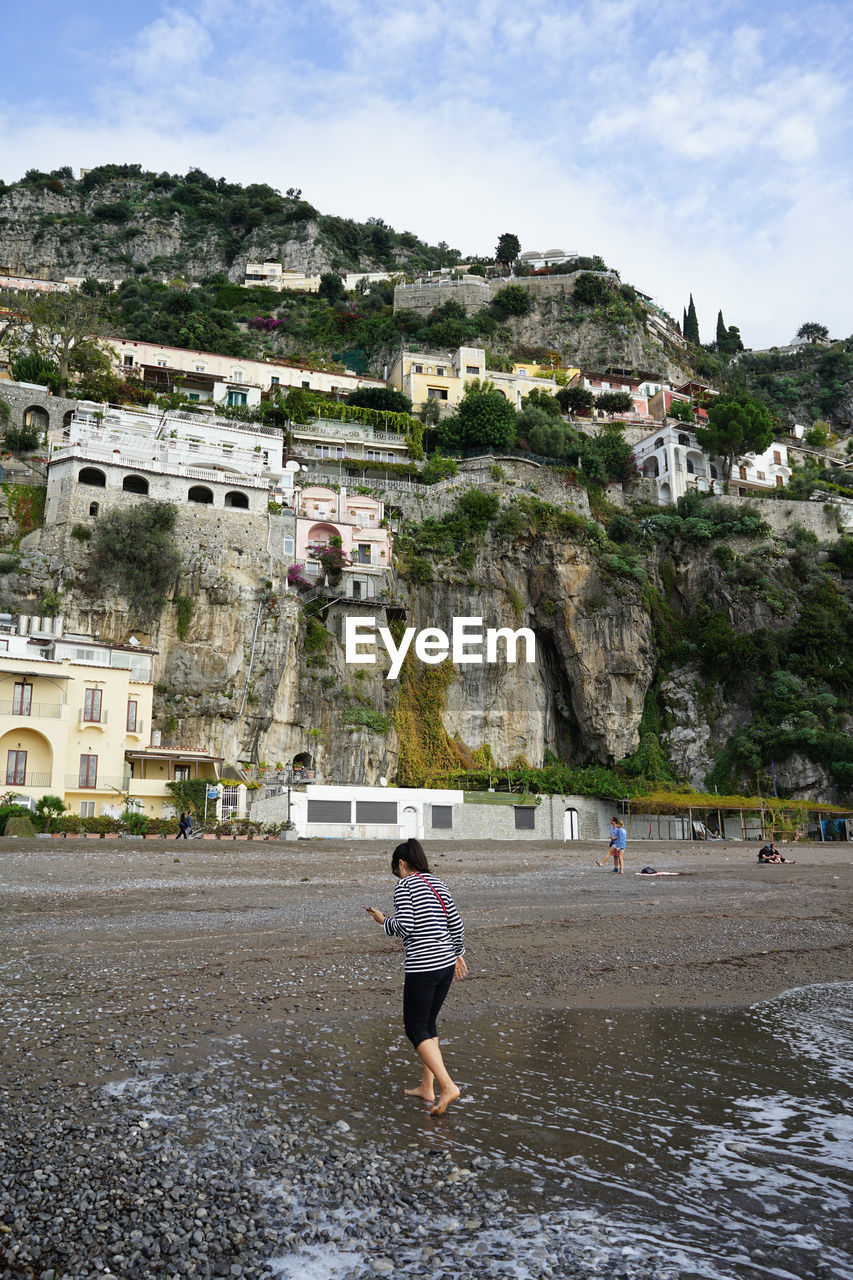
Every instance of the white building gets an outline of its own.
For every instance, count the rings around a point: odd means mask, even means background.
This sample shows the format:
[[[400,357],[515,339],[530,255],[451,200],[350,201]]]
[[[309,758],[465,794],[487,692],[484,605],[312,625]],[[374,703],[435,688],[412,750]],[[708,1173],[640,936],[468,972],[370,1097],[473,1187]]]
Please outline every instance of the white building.
[[[266,513],[271,498],[287,507],[293,505],[293,473],[283,465],[283,438],[279,429],[180,412],[163,414],[146,410],[110,409],[104,416],[80,409],[50,442],[46,522],[56,519],[60,504],[79,484],[91,489],[117,490],[181,504],[188,502]]]
[[[668,423],[663,425],[635,445],[633,452],[637,466],[644,477],[655,481],[658,503],[663,506],[675,502],[690,490],[721,494],[724,488],[724,468],[721,459],[709,459],[699,445],[693,432],[683,424]],[[736,460],[732,468],[729,486],[730,492],[743,496],[753,492],[759,493],[785,485],[791,474],[786,445],[776,442],[761,455],[748,454]]]
[[[119,371],[140,373],[146,386],[163,391],[171,390],[177,381],[190,399],[249,406],[260,402],[261,393],[277,389],[297,388],[337,395],[347,395],[358,388],[385,388],[385,381],[344,371],[334,372],[273,361],[246,359],[120,338],[107,338],[106,342],[117,352]]]

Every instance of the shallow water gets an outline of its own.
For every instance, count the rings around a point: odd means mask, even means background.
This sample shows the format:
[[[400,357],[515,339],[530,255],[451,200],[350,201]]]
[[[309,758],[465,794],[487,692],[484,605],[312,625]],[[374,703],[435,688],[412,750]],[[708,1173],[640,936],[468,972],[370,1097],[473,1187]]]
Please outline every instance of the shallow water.
[[[853,986],[832,984],[794,991],[746,1010],[727,1012],[664,1011],[515,1016],[499,1028],[457,1025],[448,1007],[444,1048],[464,1098],[441,1120],[430,1119],[417,1101],[401,1098],[402,1086],[417,1078],[415,1059],[402,1044],[390,1010],[387,1030],[358,1032],[346,1052],[321,1029],[294,1053],[266,1051],[265,1075],[286,1059],[285,1082],[300,1080],[321,1113],[348,1120],[401,1149],[447,1150],[460,1167],[483,1155],[491,1160],[487,1177],[510,1191],[511,1220],[504,1223],[516,1275],[539,1276],[536,1261],[550,1238],[572,1236],[592,1275],[598,1274],[602,1248],[621,1250],[627,1277],[654,1258],[661,1276],[853,1280],[853,1130],[849,1083],[853,1069]],[[281,1276],[333,1277],[342,1260],[316,1247],[298,1258],[281,1259]],[[452,1213],[452,1189],[444,1188],[434,1209]],[[379,1106],[365,1095],[368,1084],[378,1088]],[[493,1231],[483,1232],[483,1244],[492,1243]]]

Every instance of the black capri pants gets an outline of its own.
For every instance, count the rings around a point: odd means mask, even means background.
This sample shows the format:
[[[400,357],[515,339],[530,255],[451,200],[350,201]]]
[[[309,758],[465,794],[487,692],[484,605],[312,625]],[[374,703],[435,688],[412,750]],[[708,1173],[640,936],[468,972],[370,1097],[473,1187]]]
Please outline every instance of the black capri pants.
[[[454,978],[455,964],[440,969],[405,974],[403,1007],[405,1033],[415,1048],[423,1041],[437,1037],[436,1020]]]

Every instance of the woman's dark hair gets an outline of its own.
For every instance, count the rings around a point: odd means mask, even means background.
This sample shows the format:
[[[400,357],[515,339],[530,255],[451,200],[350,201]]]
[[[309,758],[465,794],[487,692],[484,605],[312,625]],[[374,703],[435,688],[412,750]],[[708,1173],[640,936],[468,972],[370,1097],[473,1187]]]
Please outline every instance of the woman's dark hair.
[[[392,873],[397,875],[400,861],[404,860],[413,871],[430,873],[427,858],[422,846],[417,839],[409,838],[394,849],[391,861]]]

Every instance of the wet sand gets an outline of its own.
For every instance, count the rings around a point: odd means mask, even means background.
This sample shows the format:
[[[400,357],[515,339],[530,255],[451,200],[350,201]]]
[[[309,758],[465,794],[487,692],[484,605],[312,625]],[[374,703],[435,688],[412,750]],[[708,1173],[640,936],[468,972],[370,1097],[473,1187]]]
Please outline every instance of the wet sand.
[[[293,1032],[302,1020],[351,1025],[354,1019],[399,1017],[403,950],[368,918],[365,905],[392,909],[387,842],[146,842],[109,840],[0,840],[3,986],[15,1003],[42,1009],[24,1045],[12,1030],[0,1059],[24,1053],[34,1071],[131,1045],[148,1051],[202,1048],[204,1035],[283,1023]],[[853,845],[801,845],[783,850],[797,865],[758,866],[756,844],[633,844],[622,877],[595,866],[604,844],[473,844],[430,846],[433,870],[447,880],[466,923],[470,977],[453,988],[452,1018],[501,1017],[506,1010],[738,1006],[810,983],[853,979],[853,932],[850,928]],[[654,878],[634,874],[647,864],[680,874]]]
[[[500,1156],[503,1147],[555,1129],[543,1120],[543,1062],[572,1059],[570,1097],[578,1097],[586,1065],[596,1086],[640,1057],[639,1115],[647,1110],[649,1025],[663,1038],[663,1076],[681,1052],[671,1037],[691,1020],[663,1012],[609,1017],[610,1011],[743,1005],[800,985],[853,979],[852,847],[796,847],[797,865],[758,866],[755,845],[630,847],[625,876],[594,866],[605,845],[433,845],[432,866],[450,885],[466,923],[470,978],[454,985],[441,1025],[466,1091],[460,1104],[435,1121],[400,1090],[416,1076],[401,1028],[402,949],[365,914],[367,904],[390,910],[393,886],[385,842],[171,842],[109,840],[0,840],[0,1278],[155,1280],[294,1277],[310,1274],[356,1280],[380,1274],[499,1276],[518,1257],[533,1277],[693,1280],[695,1270],[660,1254],[659,1234],[638,1253],[632,1232],[610,1222],[607,1196],[574,1179],[574,1136],[591,1128],[587,1113],[567,1114],[557,1081],[565,1133],[557,1186],[531,1175],[529,1154]],[[503,1114],[493,1070],[496,1062],[517,1081],[532,1068],[524,1093],[530,1116]],[[602,1160],[601,1123],[593,1114],[591,1159]],[[654,878],[633,874],[649,862],[678,876]],[[531,1026],[537,1059],[531,1068],[525,1034]],[[634,1195],[630,1161],[619,1186]],[[566,1231],[576,1211],[590,1228]],[[554,1020],[550,1010],[590,1010]],[[754,1276],[736,1267],[719,1274]]]

